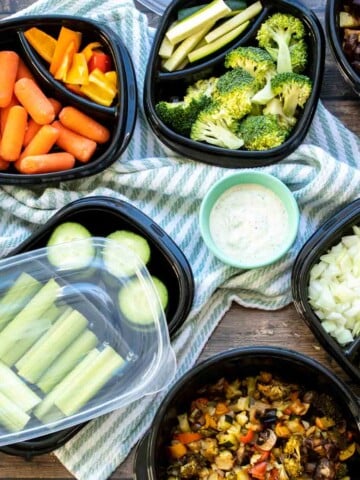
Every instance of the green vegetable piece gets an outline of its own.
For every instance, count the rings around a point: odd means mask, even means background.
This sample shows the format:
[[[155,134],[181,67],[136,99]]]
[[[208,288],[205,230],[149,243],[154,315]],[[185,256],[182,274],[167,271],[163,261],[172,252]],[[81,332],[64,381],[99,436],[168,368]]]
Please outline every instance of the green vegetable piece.
[[[27,273],[23,272],[19,276],[14,283],[6,292],[2,297],[0,301],[0,332],[13,317],[22,310],[22,309],[41,287],[41,283]]]
[[[245,22],[236,28],[235,28],[212,42],[209,43],[194,50],[188,54],[188,58],[191,63],[195,62],[219,50],[239,36],[248,26],[250,22]]]
[[[15,347],[17,342],[22,339],[28,338],[31,343],[35,342],[42,332],[42,329],[37,328],[38,321],[45,313],[48,308],[53,305],[60,289],[60,287],[54,279],[50,279],[15,317],[0,333],[0,359],[2,359],[5,353]]]
[[[82,225],[76,222],[64,222],[55,228],[47,244],[48,247],[57,247],[57,248],[48,248],[48,259],[51,264],[59,268],[74,269],[86,268],[91,262],[95,254],[95,248],[92,241],[90,232]],[[74,244],[68,245],[69,242],[75,242]],[[63,248],[58,247],[62,244]],[[76,242],[76,241],[84,240],[81,242]]]
[[[148,241],[142,236],[133,232],[125,230],[118,230],[107,236],[106,238],[111,241],[106,244],[104,249],[103,256],[105,265],[108,271],[117,277],[124,277],[134,275],[138,269],[140,269],[149,262],[151,253],[150,247]],[[117,246],[122,247],[124,248],[117,248]]]
[[[51,364],[57,357],[61,353],[73,342],[86,327],[88,323],[87,319],[77,310],[72,310],[69,315],[63,316],[50,328],[46,334],[46,340],[40,339],[21,360],[20,369],[17,362],[18,374],[30,382],[36,383],[44,372],[48,369]]]
[[[16,343],[11,350],[9,350],[2,356],[2,360],[5,364],[9,366],[13,366],[24,354],[33,344],[38,338],[45,334],[50,327],[59,316],[61,313],[61,309],[57,308],[55,305],[51,305],[41,317],[37,319],[36,324],[34,324],[31,334],[19,339]]]
[[[30,416],[25,412],[14,402],[0,392],[0,425],[4,426],[8,431],[13,432],[17,432],[23,430],[26,425],[30,419]]]
[[[90,366],[90,369],[95,360],[100,353],[98,349],[94,348],[75,366],[73,370],[65,376],[63,380],[56,385],[45,397],[40,404],[36,406],[33,413],[38,419],[44,423],[62,418],[63,414],[55,406],[55,401],[60,393],[70,388],[77,380],[83,370],[87,371]]]
[[[214,0],[193,14],[178,23],[166,32],[166,36],[172,44],[177,44],[189,36],[194,34],[202,30],[206,26],[213,23],[224,16],[232,10],[227,6],[223,0]]]
[[[156,277],[152,276],[151,278],[156,291],[157,297],[153,297],[154,292],[149,280],[142,280],[138,278],[133,279],[121,288],[118,295],[119,307],[122,312],[129,321],[136,324],[144,325],[148,325],[154,322],[154,317],[160,313],[160,306],[164,309],[166,308],[168,301],[168,292],[166,286]]]
[[[179,9],[177,15],[178,20],[182,20],[188,17],[207,5],[208,4],[200,4],[202,5],[198,5]],[[225,3],[232,11],[241,10],[245,9],[247,5],[245,1],[237,0],[225,0]]]
[[[106,346],[93,361],[92,365],[87,368],[82,369],[80,373],[67,389],[62,389],[59,393],[56,399],[55,404],[67,417],[77,412],[92,398],[97,394],[100,390],[114,375],[124,363],[123,359],[111,346]]]
[[[206,42],[209,43],[213,42],[238,27],[242,24],[251,20],[256,16],[262,11],[263,7],[260,1],[257,1],[230,19],[224,22],[218,27],[208,33],[205,37]]]
[[[312,91],[312,83],[309,77],[292,72],[284,72],[286,73],[281,73],[272,78],[271,83],[271,88],[274,94],[282,100],[284,114],[289,117],[294,117],[298,108],[304,108],[305,105]]]
[[[41,401],[40,397],[16,375],[14,371],[0,361],[0,393],[6,396],[11,401],[15,403],[22,411],[27,412],[31,410],[36,405]]]
[[[72,370],[85,355],[97,345],[98,339],[94,333],[89,330],[85,330],[74,342],[70,344],[68,348],[61,353],[41,377],[36,385],[45,393],[47,393],[53,388]]]
[[[256,116],[248,115],[241,123],[239,127],[239,135],[243,138],[245,147],[249,150],[267,150],[281,145],[288,137],[290,130],[280,124],[277,117],[273,115],[260,115]]]

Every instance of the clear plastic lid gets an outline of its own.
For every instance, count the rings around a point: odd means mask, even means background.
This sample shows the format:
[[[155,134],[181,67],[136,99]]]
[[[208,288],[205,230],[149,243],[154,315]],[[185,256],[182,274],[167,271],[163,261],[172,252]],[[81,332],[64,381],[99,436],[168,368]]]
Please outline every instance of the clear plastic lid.
[[[166,9],[171,2],[171,0],[160,0],[156,1],[152,0],[138,0],[138,4],[139,3],[151,11],[159,15],[163,14]]]
[[[167,299],[167,286],[151,275],[138,257],[114,240],[94,237],[29,252],[0,260],[0,446],[42,436],[89,420],[124,406],[147,394],[154,393],[165,387],[174,376],[176,365],[175,356],[171,347],[164,311]]]

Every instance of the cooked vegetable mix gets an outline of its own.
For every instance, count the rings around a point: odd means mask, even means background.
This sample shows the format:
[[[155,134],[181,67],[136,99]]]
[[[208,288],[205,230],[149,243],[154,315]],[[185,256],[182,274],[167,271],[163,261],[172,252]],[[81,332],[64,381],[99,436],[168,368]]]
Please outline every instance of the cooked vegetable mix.
[[[178,414],[178,423],[174,428],[167,449],[169,458],[165,480],[195,479],[210,480],[220,480],[224,478],[232,480],[336,480],[351,480],[347,473],[347,461],[359,455],[359,444],[354,431],[346,422],[331,396],[313,391],[307,391],[297,384],[285,382],[268,372],[264,371],[256,375],[230,381],[222,377],[216,384],[206,386],[199,390],[189,406],[184,406],[184,410]]]
[[[342,3],[342,9],[339,14],[339,24],[342,34],[342,47],[345,55],[352,66],[357,73],[360,74],[360,6],[358,2],[354,0],[344,0]]]

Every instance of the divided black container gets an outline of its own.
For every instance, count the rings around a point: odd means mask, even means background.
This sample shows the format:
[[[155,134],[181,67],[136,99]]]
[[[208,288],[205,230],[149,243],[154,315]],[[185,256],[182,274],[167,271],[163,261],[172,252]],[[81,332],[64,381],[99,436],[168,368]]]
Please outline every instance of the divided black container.
[[[161,480],[168,477],[164,474],[166,457],[165,452],[171,436],[171,430],[177,423],[177,415],[183,413],[194,398],[195,393],[203,386],[213,383],[223,377],[229,380],[253,375],[263,371],[270,371],[286,381],[299,383],[307,389],[331,394],[347,421],[351,423],[356,432],[360,435],[360,413],[357,399],[347,387],[329,370],[316,361],[295,351],[272,347],[259,347],[255,346],[230,350],[219,354],[199,364],[184,375],[174,386],[168,394],[158,410],[150,430],[137,449],[134,468],[134,480]],[[359,455],[355,460],[349,463],[349,476],[356,479],[360,469]]]
[[[339,364],[356,382],[360,383],[360,337],[358,337],[352,342],[343,347],[322,328],[320,320],[314,312],[308,300],[308,288],[310,272],[314,264],[318,263],[321,255],[325,254],[330,248],[340,242],[341,238],[345,235],[353,234],[352,225],[360,225],[360,198],[350,203],[333,215],[313,234],[300,251],[294,263],[292,273],[292,292],[295,308],[301,317],[309,327],[322,345]]]
[[[357,94],[360,95],[360,74],[357,73],[351,65],[344,53],[342,47],[342,30],[339,25],[339,14],[343,7],[343,2],[340,0],[327,0],[325,15],[325,21],[327,36],[332,51],[340,71],[344,78]]]
[[[313,12],[298,2],[288,2],[280,0],[263,0],[263,11],[240,37],[216,53],[208,57],[203,61],[196,62],[190,69],[187,65],[183,70],[168,73],[160,71],[160,61],[158,53],[164,35],[170,25],[176,18],[177,11],[181,8],[196,5],[195,0],[174,0],[165,11],[159,25],[149,58],[145,80],[143,102],[147,119],[156,136],[167,146],[176,152],[187,157],[203,162],[223,167],[232,168],[255,167],[268,165],[281,160],[295,150],[303,140],[310,126],[315,113],[320,91],[323,76],[325,45],[324,35],[319,21]],[[290,13],[298,17],[304,22],[307,33],[306,39],[309,52],[308,66],[304,74],[308,75],[313,83],[312,92],[300,117],[289,138],[280,146],[264,151],[231,150],[192,140],[176,133],[167,127],[160,119],[155,110],[155,105],[161,100],[167,101],[175,97],[181,99],[186,90],[187,86],[202,78],[221,75],[225,70],[223,65],[226,52],[238,46],[257,45],[256,34],[261,23],[269,16],[276,12]]]
[[[124,201],[102,196],[94,196],[80,199],[70,203],[62,208],[26,240],[10,253],[14,255],[44,247],[55,227],[66,221],[78,222],[85,226],[95,236],[105,236],[117,230],[124,229],[130,230],[143,236],[148,240],[151,251],[151,258],[147,267],[150,273],[156,276],[166,284],[169,292],[169,303],[165,312],[170,336],[174,335],[186,318],[191,308],[194,295],[194,282],[191,268],[182,251],[160,226],[134,206]],[[50,452],[64,444],[82,428],[84,424],[71,427],[49,435],[10,445],[0,447],[0,451],[10,454],[21,456],[29,459],[34,456]]]
[[[98,146],[92,158],[86,163],[76,162],[74,168],[62,171],[40,174],[21,174],[11,165],[8,170],[0,171],[0,184],[31,185],[42,185],[62,181],[83,178],[100,172],[113,163],[125,150],[131,138],[135,124],[137,112],[137,88],[135,74],[131,58],[126,47],[118,35],[111,29],[104,24],[77,16],[51,15],[44,16],[28,16],[1,21],[0,40],[0,50],[13,50],[18,53],[34,76],[40,87],[48,97],[52,97],[60,101],[63,106],[73,106],[108,127],[111,133],[110,140],[104,144]],[[51,75],[46,64],[26,40],[23,32],[30,28],[37,27],[56,38],[62,26],[82,33],[82,46],[95,41],[99,41],[104,49],[112,58],[113,66],[117,73],[119,87],[117,97],[112,106],[106,107],[73,93]]]

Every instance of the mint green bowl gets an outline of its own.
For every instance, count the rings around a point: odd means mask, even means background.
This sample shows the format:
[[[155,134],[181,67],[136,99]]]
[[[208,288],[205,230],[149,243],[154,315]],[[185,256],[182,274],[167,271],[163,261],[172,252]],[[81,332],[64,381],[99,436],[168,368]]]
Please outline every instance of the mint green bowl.
[[[206,194],[201,203],[199,217],[201,235],[205,243],[211,252],[219,259],[226,264],[243,269],[249,269],[262,267],[273,263],[286,254],[294,242],[297,234],[299,222],[299,210],[295,199],[292,193],[284,183],[275,177],[266,173],[255,171],[244,171],[229,175],[217,181]],[[259,247],[259,251],[245,258],[240,258],[235,255],[226,254],[223,249],[219,247],[219,243],[216,238],[212,238],[210,227],[210,214],[219,197],[231,188],[243,184],[249,184],[262,187],[272,191],[281,202],[285,210],[287,219],[279,241],[279,245],[267,254],[264,253],[266,248]],[[269,211],[268,204],[264,201],[260,206]],[[260,244],[264,237],[259,237]],[[259,216],[265,212],[260,211]]]

